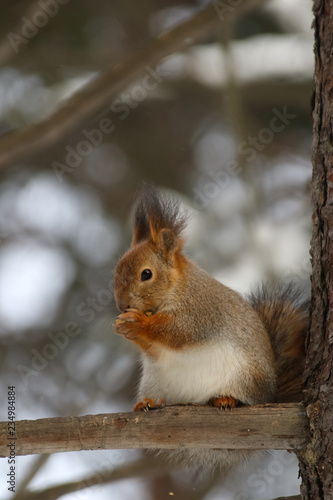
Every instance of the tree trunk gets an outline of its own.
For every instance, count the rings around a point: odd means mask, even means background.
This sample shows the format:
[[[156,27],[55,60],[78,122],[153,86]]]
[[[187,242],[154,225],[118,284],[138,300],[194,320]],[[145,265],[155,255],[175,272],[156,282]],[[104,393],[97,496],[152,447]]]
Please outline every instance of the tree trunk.
[[[333,456],[333,56],[333,4],[331,0],[314,0],[315,58],[313,125],[313,231],[311,249],[313,264],[312,287],[311,325],[307,343],[307,354],[305,374],[305,402],[308,407],[308,413],[310,420],[310,441],[305,451],[300,454],[300,468],[303,481],[301,491],[303,499],[320,500],[333,500],[333,470],[332,466]]]

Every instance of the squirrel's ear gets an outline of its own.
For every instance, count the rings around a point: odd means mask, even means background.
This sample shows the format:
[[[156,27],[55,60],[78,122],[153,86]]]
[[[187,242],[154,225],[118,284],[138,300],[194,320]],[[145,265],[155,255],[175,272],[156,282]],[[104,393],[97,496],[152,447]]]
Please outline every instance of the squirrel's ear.
[[[151,228],[150,236],[151,240],[158,248],[164,256],[168,257],[177,250],[180,250],[183,244],[182,239],[177,235],[175,233],[172,229],[164,228],[156,232]]]
[[[133,230],[132,246],[148,238],[150,233],[149,224],[146,225],[148,226],[142,225],[136,225]]]
[[[148,240],[155,244],[164,253],[169,253],[175,250],[181,245],[180,235],[186,224],[186,215],[180,212],[179,203],[171,198],[164,196],[151,186],[146,185],[141,192],[137,201],[134,212],[132,245]]]
[[[159,238],[160,242],[168,254],[176,250],[179,245],[180,241],[179,237],[177,237],[173,231],[169,229],[163,229],[160,231]]]

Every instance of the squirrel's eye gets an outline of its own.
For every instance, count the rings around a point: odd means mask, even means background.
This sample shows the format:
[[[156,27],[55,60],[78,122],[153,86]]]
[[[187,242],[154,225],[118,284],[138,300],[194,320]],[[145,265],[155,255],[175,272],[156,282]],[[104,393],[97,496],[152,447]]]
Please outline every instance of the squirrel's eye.
[[[141,274],[141,281],[145,281],[151,279],[152,275],[152,271],[149,269],[144,269]]]

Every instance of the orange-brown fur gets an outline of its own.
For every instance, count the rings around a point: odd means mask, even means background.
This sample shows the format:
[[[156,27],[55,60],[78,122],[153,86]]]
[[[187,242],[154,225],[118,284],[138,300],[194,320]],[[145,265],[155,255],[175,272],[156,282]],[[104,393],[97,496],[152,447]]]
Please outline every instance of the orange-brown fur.
[[[221,397],[213,398],[207,403],[214,407],[221,409],[231,409],[236,407],[238,403],[238,401],[231,397],[227,396],[223,396]]]
[[[159,312],[149,317],[140,311],[131,309],[117,316],[121,322],[114,325],[115,332],[138,344],[141,349],[149,354],[153,353],[157,353],[158,344],[172,349],[180,349],[186,345],[186,340],[191,335],[184,332],[182,337],[175,336],[172,323],[168,314],[163,312]]]
[[[150,409],[160,408],[164,406],[165,406],[165,402],[162,398],[157,402],[155,402],[155,400],[151,398],[144,398],[144,400],[136,404],[133,409],[134,412],[143,411],[147,411]]]

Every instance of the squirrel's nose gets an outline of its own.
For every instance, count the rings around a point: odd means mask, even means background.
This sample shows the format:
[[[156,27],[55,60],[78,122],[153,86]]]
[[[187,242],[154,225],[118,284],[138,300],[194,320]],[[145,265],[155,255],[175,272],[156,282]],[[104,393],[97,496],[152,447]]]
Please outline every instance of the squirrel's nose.
[[[116,298],[116,303],[117,307],[120,312],[124,312],[126,309],[130,309],[130,306],[127,301],[121,298]]]

